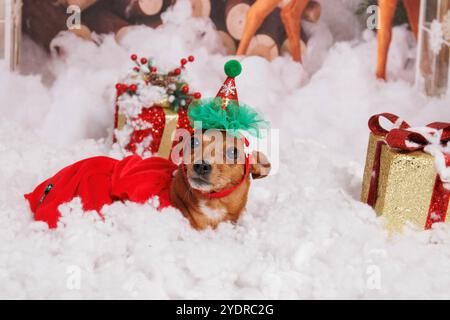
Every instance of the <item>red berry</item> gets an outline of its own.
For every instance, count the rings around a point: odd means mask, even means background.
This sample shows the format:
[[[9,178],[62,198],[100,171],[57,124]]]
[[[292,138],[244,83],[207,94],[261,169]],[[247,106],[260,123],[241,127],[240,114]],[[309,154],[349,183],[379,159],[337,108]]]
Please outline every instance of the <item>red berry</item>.
[[[138,57],[137,56],[136,54],[132,54],[131,56],[131,60],[136,61]]]
[[[192,62],[195,60],[194,55],[193,57],[192,55],[188,57],[188,59],[191,63]]]
[[[140,70],[140,68],[138,67],[134,67],[134,71],[139,72]]]
[[[183,58],[182,60],[181,58],[181,65],[183,65],[183,66],[187,64],[188,60],[187,62],[187,59]]]
[[[132,92],[136,92],[137,90],[137,85],[136,84],[132,84],[129,88]]]
[[[121,83],[117,83],[115,87],[117,90],[121,90],[122,88],[122,84]]]
[[[180,75],[181,74],[181,70],[182,69],[178,68],[174,70],[174,74],[176,75]]]
[[[148,62],[147,58],[142,58],[141,61],[141,63],[145,65],[145,64],[149,63]]]
[[[197,92],[194,94],[194,98],[196,99],[200,99],[201,97],[201,93]]]
[[[188,85],[184,85],[182,88],[182,92],[186,94],[187,93],[189,92],[189,86]]]
[[[157,72],[157,68],[155,67],[151,67],[151,71],[152,73],[156,73]]]

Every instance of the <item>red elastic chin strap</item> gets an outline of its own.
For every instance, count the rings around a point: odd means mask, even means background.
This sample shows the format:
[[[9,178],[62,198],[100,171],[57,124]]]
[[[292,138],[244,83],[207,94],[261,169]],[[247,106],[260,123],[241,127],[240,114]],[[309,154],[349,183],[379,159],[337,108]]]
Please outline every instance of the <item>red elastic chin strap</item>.
[[[229,195],[239,188],[247,179],[250,173],[250,155],[246,153],[245,158],[245,172],[243,177],[241,181],[236,185],[228,189],[216,192],[215,191],[209,192],[203,192],[199,190],[195,189],[199,192],[205,197],[211,199],[223,198]],[[180,166],[183,173],[187,181],[187,183],[189,183],[187,175],[187,171],[186,167],[184,163],[183,162]],[[249,145],[249,142],[244,136],[243,141],[246,147],[250,146]]]

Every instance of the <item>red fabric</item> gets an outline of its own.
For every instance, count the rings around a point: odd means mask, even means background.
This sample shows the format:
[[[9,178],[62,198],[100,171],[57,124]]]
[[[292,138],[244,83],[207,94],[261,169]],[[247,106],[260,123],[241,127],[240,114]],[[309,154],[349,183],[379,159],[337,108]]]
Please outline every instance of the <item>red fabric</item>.
[[[427,140],[422,134],[404,129],[393,129],[386,135],[386,142],[390,147],[400,149],[406,151],[414,151],[421,150],[430,143]],[[441,130],[441,134],[440,139],[441,143],[447,143],[450,139],[450,123],[437,122],[426,125],[427,127],[438,130]],[[416,143],[416,146],[408,146],[408,142]]]
[[[430,229],[434,223],[441,222],[445,222],[448,208],[450,199],[450,190],[446,189],[439,175],[437,175],[432,195],[427,218],[425,226],[425,229]],[[450,166],[450,155],[445,155],[446,166]]]
[[[378,197],[378,187],[380,170],[381,160],[381,155],[382,147],[385,143],[385,142],[381,140],[377,142],[372,169],[371,178],[369,186],[368,196],[367,200],[367,204],[371,206],[371,207],[375,207],[376,201]]]
[[[389,132],[389,130],[386,130],[381,124],[379,119],[384,118],[393,124],[395,124],[400,118],[396,115],[389,113],[383,113],[374,115],[369,119],[368,124],[369,128],[372,132],[374,134],[378,136],[386,136]],[[403,120],[400,124],[399,128],[404,129],[410,128],[409,124],[404,121]]]
[[[160,203],[159,209],[170,206],[170,185],[174,172],[178,167],[170,161],[157,157],[142,159],[138,156],[130,156],[120,161],[106,157],[96,157],[83,160],[64,168],[51,178],[38,185],[34,191],[25,195],[36,220],[47,222],[50,228],[55,228],[60,215],[58,211],[59,205],[70,201],[76,197],[80,197],[82,201],[84,210],[95,210],[101,215],[100,211],[102,207],[115,201],[123,201],[127,200],[140,203],[144,203],[153,196],[158,196]],[[54,185],[47,195],[43,198],[46,189],[50,184]]]

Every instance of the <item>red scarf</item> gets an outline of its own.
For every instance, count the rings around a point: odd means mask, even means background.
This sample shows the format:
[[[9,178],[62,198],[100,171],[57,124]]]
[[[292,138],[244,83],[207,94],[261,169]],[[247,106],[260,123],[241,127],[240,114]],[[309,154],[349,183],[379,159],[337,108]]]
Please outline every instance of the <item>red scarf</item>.
[[[60,215],[58,209],[61,204],[71,201],[74,197],[81,197],[84,211],[95,210],[101,215],[100,211],[103,206],[119,200],[123,201],[127,200],[139,203],[144,203],[154,196],[159,196],[159,209],[171,206],[170,197],[170,186],[174,172],[178,167],[169,160],[157,157],[142,159],[138,156],[130,156],[120,161],[106,157],[96,157],[83,160],[78,162],[63,169],[51,178],[43,182],[32,192],[25,196],[37,221],[45,221],[52,228],[56,228]]]

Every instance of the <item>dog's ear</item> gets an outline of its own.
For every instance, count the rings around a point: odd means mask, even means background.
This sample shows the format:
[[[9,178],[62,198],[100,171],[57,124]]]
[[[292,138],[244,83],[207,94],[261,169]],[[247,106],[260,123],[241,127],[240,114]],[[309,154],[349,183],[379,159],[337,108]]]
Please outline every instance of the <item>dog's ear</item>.
[[[265,177],[269,175],[271,169],[271,165],[266,156],[262,153],[258,151],[253,151],[251,158],[250,172],[252,176],[253,179],[260,179]]]

